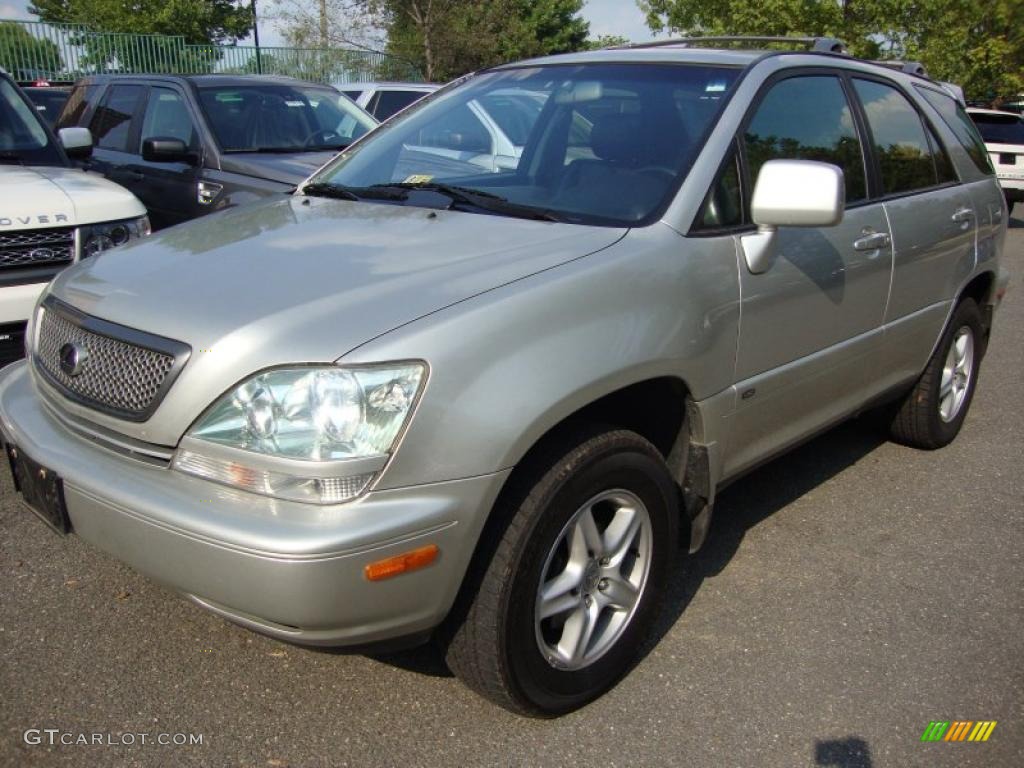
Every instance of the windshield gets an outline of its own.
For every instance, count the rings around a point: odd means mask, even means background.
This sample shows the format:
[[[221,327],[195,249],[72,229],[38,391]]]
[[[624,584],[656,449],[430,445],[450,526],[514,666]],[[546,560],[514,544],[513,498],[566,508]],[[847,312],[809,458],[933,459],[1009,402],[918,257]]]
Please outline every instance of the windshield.
[[[15,86],[7,78],[0,78],[0,163],[9,164],[64,166],[64,162],[61,154],[51,141],[47,132],[32,106],[19,94]]]
[[[997,115],[972,113],[971,116],[978,128],[985,142],[995,144],[1003,144],[1024,145],[1024,120],[1018,117],[1010,115]]]
[[[235,86],[205,87],[199,90],[202,107],[222,149],[227,152],[295,152],[342,149],[376,126],[376,121],[339,92],[327,87],[284,84],[244,84]]]
[[[493,199],[568,222],[618,226],[646,223],[666,206],[698,152],[740,70],[726,67],[643,63],[566,65],[514,68],[485,73],[409,109],[327,167],[311,181],[320,195],[329,184],[355,194],[381,185],[430,188],[451,187]],[[427,204],[428,196],[407,195],[403,204]],[[509,213],[510,209],[488,205],[482,212]]]

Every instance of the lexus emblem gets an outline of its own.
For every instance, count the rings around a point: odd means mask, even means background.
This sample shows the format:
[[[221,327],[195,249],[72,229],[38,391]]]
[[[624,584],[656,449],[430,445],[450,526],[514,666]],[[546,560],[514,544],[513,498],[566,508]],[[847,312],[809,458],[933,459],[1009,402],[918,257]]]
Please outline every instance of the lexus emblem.
[[[85,347],[69,342],[62,346],[59,353],[59,361],[61,370],[69,377],[75,377],[82,373],[83,368],[88,358],[88,351]]]

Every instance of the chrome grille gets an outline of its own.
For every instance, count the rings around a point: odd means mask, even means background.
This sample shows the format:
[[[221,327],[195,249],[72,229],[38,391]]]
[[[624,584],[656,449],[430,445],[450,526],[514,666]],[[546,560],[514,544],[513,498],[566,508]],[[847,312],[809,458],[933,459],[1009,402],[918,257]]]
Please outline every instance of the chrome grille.
[[[185,344],[147,334],[84,315],[49,297],[43,304],[37,332],[34,358],[38,368],[63,394],[87,406],[135,421],[145,420],[157,406],[186,360],[190,350]],[[61,350],[71,343],[87,353],[80,369],[73,377],[61,367]]]
[[[74,255],[74,228],[55,228],[49,229],[14,232],[0,232],[0,269],[72,262]]]

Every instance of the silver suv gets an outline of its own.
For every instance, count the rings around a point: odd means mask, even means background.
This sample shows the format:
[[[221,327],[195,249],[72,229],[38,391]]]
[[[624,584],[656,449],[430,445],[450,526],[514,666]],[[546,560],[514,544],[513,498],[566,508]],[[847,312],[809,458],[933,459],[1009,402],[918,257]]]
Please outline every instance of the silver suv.
[[[0,373],[0,419],[16,485],[35,512],[60,532],[71,531],[231,621],[287,641],[332,647],[439,640],[453,671],[483,696],[518,713],[549,716],[577,708],[612,686],[638,653],[681,545],[694,552],[704,541],[718,487],[853,413],[886,403],[895,440],[930,450],[953,441],[968,412],[996,308],[1008,282],[1000,264],[1008,211],[977,132],[949,91],[927,79],[831,53],[704,50],[683,43],[559,56],[499,67],[442,90],[363,139],[286,198],[226,212],[106,253],[62,273],[40,299],[28,333],[29,360]],[[430,144],[456,140],[472,118],[468,105],[498,91],[541,99],[515,166],[488,169]]]

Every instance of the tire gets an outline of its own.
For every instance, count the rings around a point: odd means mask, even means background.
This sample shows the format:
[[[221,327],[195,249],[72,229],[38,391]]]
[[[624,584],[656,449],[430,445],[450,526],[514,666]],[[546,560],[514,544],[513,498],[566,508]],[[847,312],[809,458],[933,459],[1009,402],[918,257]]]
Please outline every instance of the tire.
[[[445,643],[447,665],[465,684],[485,698],[517,714],[550,718],[576,709],[600,696],[627,673],[659,608],[673,558],[678,548],[679,492],[656,448],[640,436],[630,431],[590,429],[551,449],[516,478],[494,512],[508,522],[497,531],[493,556],[480,566],[475,587]],[[589,626],[595,627],[589,644],[571,642]],[[600,537],[587,539],[587,513],[595,523]],[[558,599],[544,602],[540,592],[542,581]],[[552,616],[539,620],[542,605],[556,611]],[[634,603],[627,581],[639,594]],[[573,582],[577,591],[562,591]]]
[[[894,440],[909,446],[930,450],[946,446],[957,436],[967,415],[976,387],[985,340],[980,312],[973,299],[965,298],[958,304],[942,337],[919,380],[901,403],[890,426],[890,433]],[[953,351],[954,343],[970,347],[963,352]],[[951,376],[951,364],[958,371],[958,375]]]

